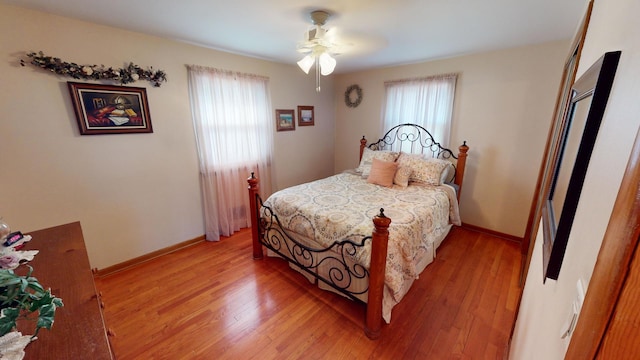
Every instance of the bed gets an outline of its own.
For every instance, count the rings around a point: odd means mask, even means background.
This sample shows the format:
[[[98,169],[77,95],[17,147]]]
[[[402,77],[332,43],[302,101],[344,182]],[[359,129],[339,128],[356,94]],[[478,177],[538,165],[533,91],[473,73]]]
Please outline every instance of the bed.
[[[413,282],[436,255],[436,251],[453,225],[460,225],[458,207],[468,148],[465,141],[457,155],[440,145],[426,129],[416,124],[401,124],[392,128],[377,141],[369,145],[364,137],[360,141],[360,161],[358,167],[330,177],[280,190],[263,201],[259,195],[259,180],[252,174],[248,180],[252,223],[253,259],[262,259],[266,250],[267,255],[280,257],[288,261],[293,269],[299,272],[323,289],[338,293],[352,300],[366,303],[365,335],[374,340],[379,337],[383,321],[390,323],[392,309],[408,292]]]

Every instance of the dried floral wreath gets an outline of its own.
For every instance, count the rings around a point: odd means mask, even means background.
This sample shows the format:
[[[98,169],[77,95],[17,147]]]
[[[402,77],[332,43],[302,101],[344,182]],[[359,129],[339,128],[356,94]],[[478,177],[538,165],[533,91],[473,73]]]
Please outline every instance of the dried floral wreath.
[[[81,65],[65,62],[58,58],[44,55],[42,51],[37,53],[33,52],[26,54],[31,59],[28,63],[55,73],[59,75],[68,76],[75,79],[96,80],[109,80],[119,82],[123,84],[134,82],[138,80],[146,80],[152,83],[154,87],[159,87],[161,83],[167,81],[165,72],[161,70],[155,70],[151,67],[146,70],[137,65],[130,63],[124,68],[116,68],[93,65]],[[24,66],[28,61],[20,60],[21,65]]]
[[[345,102],[345,104],[349,107],[354,108],[358,106],[361,102],[363,97],[362,90],[359,85],[355,84],[350,86],[346,89],[344,96]],[[352,93],[355,92],[355,99],[352,100]]]

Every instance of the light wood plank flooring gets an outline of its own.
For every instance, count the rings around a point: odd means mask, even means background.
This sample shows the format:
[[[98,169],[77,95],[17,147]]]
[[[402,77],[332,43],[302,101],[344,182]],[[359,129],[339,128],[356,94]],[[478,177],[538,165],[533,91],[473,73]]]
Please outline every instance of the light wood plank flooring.
[[[371,341],[363,334],[364,306],[331,293],[320,290],[278,259],[252,260],[250,231],[244,230],[219,242],[203,242],[111,275],[95,280],[105,304],[104,312],[106,324],[116,335],[110,339],[117,359],[442,359],[503,359],[517,304],[520,255],[518,244],[470,230],[455,227],[438,251],[436,260],[426,269],[400,304],[393,309],[391,324],[383,326],[380,340]]]

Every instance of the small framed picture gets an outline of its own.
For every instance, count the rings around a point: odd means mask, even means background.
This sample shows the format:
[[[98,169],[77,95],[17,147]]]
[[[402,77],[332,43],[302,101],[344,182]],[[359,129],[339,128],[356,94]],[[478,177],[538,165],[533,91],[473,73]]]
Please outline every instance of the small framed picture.
[[[153,133],[149,114],[149,108],[145,88],[130,87],[94,84],[67,82],[81,135],[136,133]]]
[[[276,109],[276,125],[277,131],[284,131],[295,130],[295,114],[294,110],[288,110]]]
[[[298,106],[298,126],[313,126],[314,124],[314,107],[312,106]]]

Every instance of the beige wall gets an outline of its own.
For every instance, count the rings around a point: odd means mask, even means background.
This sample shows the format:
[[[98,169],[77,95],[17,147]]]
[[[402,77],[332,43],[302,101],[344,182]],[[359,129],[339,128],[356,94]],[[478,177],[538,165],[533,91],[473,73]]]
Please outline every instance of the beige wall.
[[[3,108],[17,109],[18,116],[7,116],[0,127],[7,140],[0,143],[0,160],[5,167],[20,173],[20,177],[3,177],[0,181],[0,215],[17,229],[34,230],[80,219],[84,230],[92,266],[103,268],[202,235],[203,217],[198,178],[197,159],[190,114],[185,64],[196,64],[270,76],[273,107],[293,109],[298,105],[315,105],[316,126],[274,133],[275,145],[276,189],[320,178],[356,166],[359,141],[362,135],[372,140],[380,135],[381,105],[385,80],[454,72],[459,73],[454,109],[451,145],[456,146],[466,139],[471,147],[461,205],[463,222],[516,236],[523,235],[533,190],[568,42],[564,41],[323,78],[323,93],[315,93],[313,77],[304,75],[294,64],[280,64],[221,52],[163,39],[0,4],[0,30],[9,35],[0,38],[5,60],[0,65],[3,96],[0,101]],[[147,87],[154,134],[79,136],[64,78],[30,67],[21,67],[17,64],[26,52],[40,50],[68,61],[119,66],[129,61],[165,70],[170,80],[158,89],[140,82],[131,85]],[[344,89],[355,82],[364,89],[364,100],[358,108],[350,109],[343,104]]]
[[[274,133],[275,145],[276,189],[333,174],[334,101],[332,78],[323,78],[323,93],[316,94],[313,76],[306,76],[293,64],[282,64],[234,55],[159,38],[4,5],[0,5],[0,45],[2,60],[0,64],[0,107],[3,111],[0,123],[0,163],[3,169],[0,178],[0,215],[16,230],[29,231],[75,221],[81,221],[92,267],[104,268],[204,234],[202,202],[199,186],[197,157],[190,111],[185,64],[195,64],[269,76],[273,108],[295,109],[297,105],[315,105],[315,126]],[[119,67],[130,61],[142,66],[165,70],[169,80],[158,89],[143,81],[129,85],[147,88],[154,134],[80,136],[65,82],[73,79],[60,77],[31,66],[20,67],[19,60],[29,51],[41,51],[68,61]]]
[[[578,76],[607,51],[622,51],[612,90],[590,162],[558,281],[549,280],[542,285],[542,237],[540,233],[535,242],[533,255],[525,286],[511,349],[511,359],[563,359],[570,339],[561,340],[560,336],[570,312],[570,307],[577,294],[576,285],[579,280],[588,285],[631,150],[640,125],[640,103],[637,98],[640,91],[638,80],[640,73],[640,28],[637,24],[637,15],[640,11],[640,3],[634,0],[595,1],[578,71]]]
[[[384,81],[454,72],[459,74],[457,84],[450,145],[456,149],[465,139],[470,147],[460,207],[463,222],[519,237],[523,236],[552,113],[562,68],[569,42],[563,41],[484,53],[416,64],[378,69],[338,76],[336,80],[336,172],[357,166],[359,140],[364,134],[369,141],[381,137],[381,109],[384,93]],[[350,84],[359,84],[363,90],[363,102],[358,108],[349,108],[344,103],[344,91]]]

